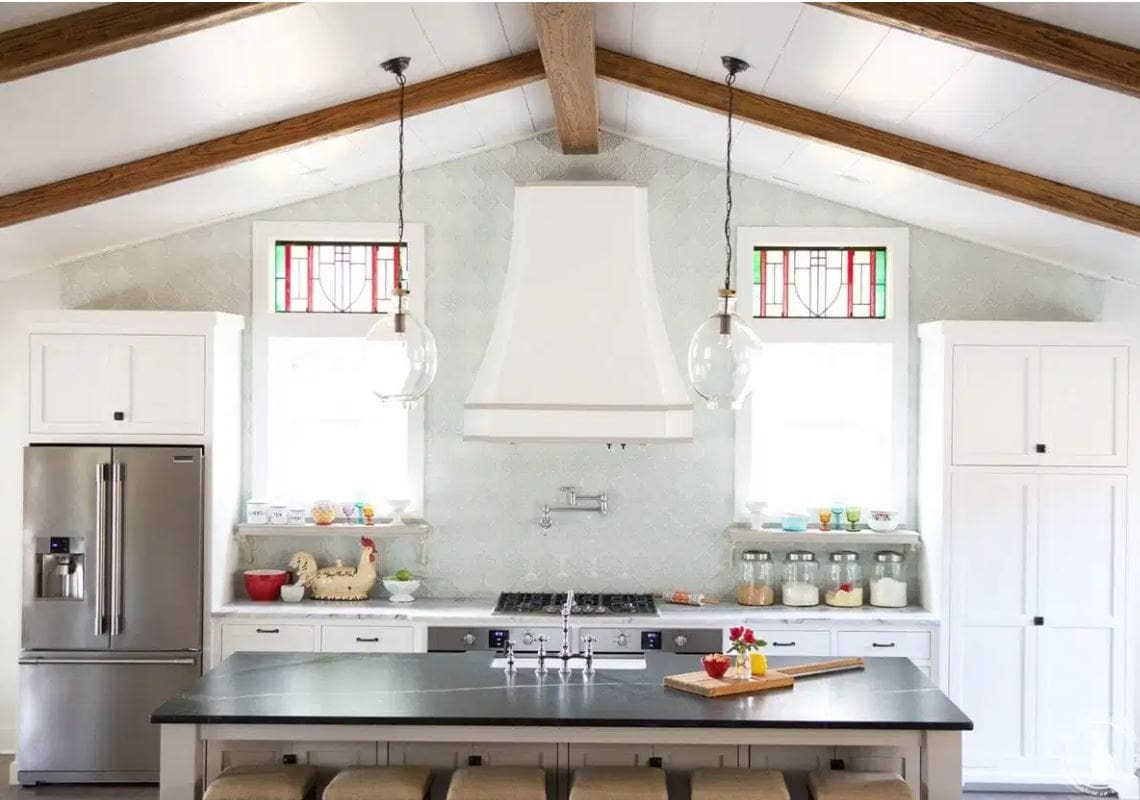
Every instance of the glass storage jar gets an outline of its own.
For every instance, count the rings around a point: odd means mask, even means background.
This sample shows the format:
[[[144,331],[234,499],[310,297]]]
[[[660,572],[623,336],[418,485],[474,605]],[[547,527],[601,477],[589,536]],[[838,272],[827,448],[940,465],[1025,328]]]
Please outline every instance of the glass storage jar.
[[[840,551],[831,554],[825,584],[825,603],[830,606],[843,607],[858,607],[863,605],[864,599],[863,576],[857,553],[852,551]]]
[[[751,606],[771,606],[775,601],[775,585],[774,566],[769,552],[762,550],[745,550],[740,554],[737,569],[736,599],[739,604]]]
[[[789,551],[783,565],[783,580],[781,588],[782,603],[787,606],[814,606],[819,604],[818,572],[819,566],[813,553],[808,551]]]
[[[908,601],[908,586],[904,558],[903,554],[895,551],[877,551],[874,556],[874,562],[870,579],[870,602],[872,606],[894,608],[906,606]]]

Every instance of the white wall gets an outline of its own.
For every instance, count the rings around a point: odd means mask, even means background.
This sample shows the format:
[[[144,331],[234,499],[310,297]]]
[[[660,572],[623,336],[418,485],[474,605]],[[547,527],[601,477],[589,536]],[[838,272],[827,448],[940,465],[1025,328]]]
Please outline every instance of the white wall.
[[[597,156],[563,156],[550,136],[542,137],[410,173],[407,182],[408,219],[427,224],[427,319],[437,337],[441,366],[427,404],[426,511],[438,531],[431,546],[425,589],[436,596],[488,595],[503,589],[560,588],[650,590],[679,588],[723,593],[732,581],[722,527],[732,519],[733,425],[731,414],[696,409],[695,442],[608,452],[600,445],[517,446],[462,442],[462,407],[491,332],[507,266],[514,185],[542,180],[589,179],[629,181],[649,186],[651,244],[657,285],[671,345],[681,367],[692,331],[712,310],[723,264],[723,171],[611,135]],[[198,309],[250,313],[250,216],[87,259],[64,267],[63,291],[65,307]],[[993,319],[1095,319],[1101,310],[1101,283],[1065,270],[919,228],[911,228],[911,324],[942,318]],[[900,223],[761,181],[742,179],[735,186],[735,223],[745,226],[892,226]],[[256,215],[265,220],[393,221],[395,214],[395,180],[389,179]],[[536,521],[542,503],[557,501],[559,485],[608,490],[611,512],[604,520],[590,514],[558,516],[549,535],[541,535]],[[283,564],[300,542],[259,536],[256,555],[262,563]],[[346,539],[317,543],[320,556],[356,558],[356,544]],[[833,489],[821,486],[821,497],[832,497]]]
[[[0,542],[9,567],[6,578],[0,586],[0,753],[15,752],[15,739],[17,684],[17,661],[20,643],[21,587],[19,578],[22,555],[22,443],[26,433],[24,396],[27,355],[26,345],[19,335],[19,311],[60,307],[60,272],[56,269],[48,269],[0,282]]]

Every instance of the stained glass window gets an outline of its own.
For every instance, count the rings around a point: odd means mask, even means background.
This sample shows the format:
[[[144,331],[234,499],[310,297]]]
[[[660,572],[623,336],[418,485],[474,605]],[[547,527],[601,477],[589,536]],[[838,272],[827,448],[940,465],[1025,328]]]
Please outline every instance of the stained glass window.
[[[392,291],[396,281],[407,265],[407,244],[398,250],[396,243],[378,243],[288,242],[278,241],[275,246],[274,311],[281,313],[388,313],[394,310],[395,302]]]
[[[751,306],[752,316],[758,318],[885,318],[887,309],[887,256],[885,248],[795,247],[790,248],[758,247],[753,250],[753,296]]]

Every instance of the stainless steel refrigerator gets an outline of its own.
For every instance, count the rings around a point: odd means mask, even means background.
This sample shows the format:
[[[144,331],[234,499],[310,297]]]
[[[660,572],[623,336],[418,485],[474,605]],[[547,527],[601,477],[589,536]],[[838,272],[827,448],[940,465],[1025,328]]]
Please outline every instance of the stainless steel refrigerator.
[[[25,449],[23,604],[17,761],[20,782],[157,781],[159,758],[158,729],[149,723],[150,712],[169,696],[191,685],[201,673],[203,537],[203,450],[196,446],[42,446]]]

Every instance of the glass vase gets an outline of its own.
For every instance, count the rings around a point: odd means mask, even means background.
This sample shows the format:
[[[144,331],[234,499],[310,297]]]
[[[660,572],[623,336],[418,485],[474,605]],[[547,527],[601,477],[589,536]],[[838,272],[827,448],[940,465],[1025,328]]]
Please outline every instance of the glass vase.
[[[737,679],[746,680],[750,679],[751,675],[751,660],[748,653],[741,652],[737,652],[735,658],[734,674]]]

